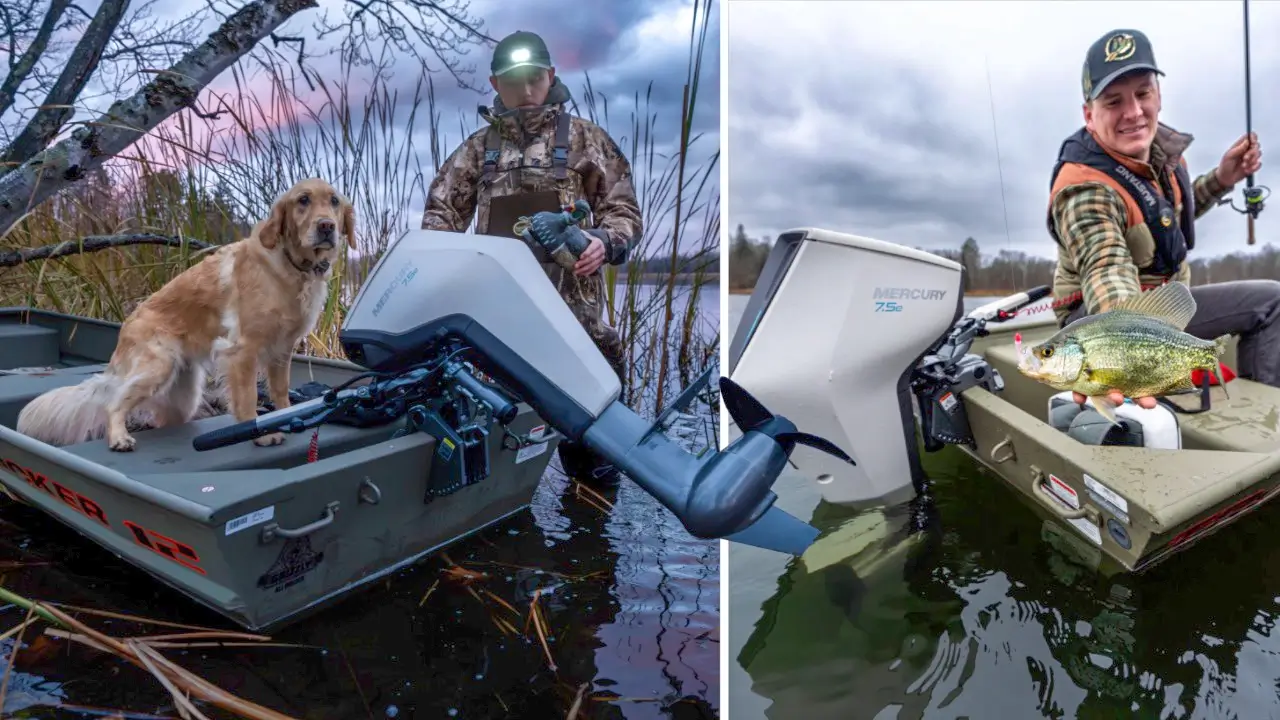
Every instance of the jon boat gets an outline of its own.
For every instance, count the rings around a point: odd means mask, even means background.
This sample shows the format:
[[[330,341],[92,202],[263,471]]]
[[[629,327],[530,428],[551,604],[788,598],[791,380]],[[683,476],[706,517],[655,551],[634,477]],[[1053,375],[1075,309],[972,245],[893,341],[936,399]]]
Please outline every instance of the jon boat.
[[[293,404],[239,424],[223,413],[178,426],[138,431],[133,452],[110,452],[103,438],[57,448],[13,430],[23,405],[49,389],[76,383],[104,368],[117,342],[118,324],[25,308],[0,309],[0,488],[13,499],[36,507],[161,581],[252,631],[281,626],[527,508],[558,443],[567,437],[595,450],[672,512],[696,538],[727,538],[797,555],[813,540],[816,530],[773,506],[771,485],[786,463],[787,445],[757,430],[725,448],[695,454],[663,434],[668,419],[695,399],[716,368],[712,366],[651,424],[619,402],[620,382],[520,239],[419,230],[404,234],[384,253],[352,304],[339,337],[348,361],[295,356],[292,365]],[[291,433],[282,445],[259,447],[247,441],[276,430]],[[735,398],[748,395],[724,380],[720,389]]]
[[[1041,341],[1057,331],[1051,312],[1015,316],[1047,296],[1048,287],[1021,293],[963,312],[963,266],[942,257],[897,244],[815,228],[802,228],[782,234],[771,251],[730,348],[730,376],[768,405],[836,443],[858,462],[855,468],[801,447],[792,457],[801,472],[818,483],[825,501],[857,507],[899,503],[928,490],[920,454],[957,444],[1042,516],[1046,533],[1073,538],[1088,563],[1103,573],[1144,571],[1262,507],[1280,492],[1280,390],[1245,379],[1203,386],[1196,393],[1167,397],[1168,403],[1150,411],[1128,404],[1118,412],[1128,431],[1103,435],[1094,410],[1079,414],[1068,396],[1017,372],[1014,333],[1027,345]],[[1230,368],[1236,363],[1235,338],[1222,360]]]

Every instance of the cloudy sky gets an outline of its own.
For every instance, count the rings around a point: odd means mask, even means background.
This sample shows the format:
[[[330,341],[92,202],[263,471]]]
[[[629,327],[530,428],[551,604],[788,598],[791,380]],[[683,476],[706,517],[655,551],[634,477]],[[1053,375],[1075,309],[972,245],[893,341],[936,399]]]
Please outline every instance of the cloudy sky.
[[[646,112],[651,116],[649,132],[656,152],[670,154],[679,141],[682,88],[688,73],[691,24],[696,0],[658,0],[643,3],[583,2],[576,0],[471,0],[465,3],[441,3],[450,8],[464,7],[468,15],[483,19],[482,31],[496,40],[517,29],[538,32],[548,43],[559,75],[578,101],[581,114],[587,115],[584,99],[588,72],[602,123],[624,149],[630,153],[636,94],[640,97],[640,122]],[[489,104],[494,96],[487,79],[492,46],[471,47],[464,62],[477,70],[470,79],[485,89],[483,93],[460,88],[444,69],[434,75],[436,105],[443,131],[441,160],[480,124],[476,105]],[[691,167],[706,164],[719,145],[719,3],[712,6],[693,130],[707,134],[694,145]],[[409,58],[399,58],[387,89],[400,95],[400,112],[395,125],[412,132],[425,175],[421,186],[429,184],[433,170],[430,131],[423,106],[414,125],[407,123],[408,107],[422,73]],[[312,26],[325,10],[333,21],[355,6],[341,0],[320,0],[321,8],[301,12],[276,31],[282,36],[304,36],[309,54],[324,49]],[[152,9],[161,20],[174,20],[206,7],[208,0],[164,0]],[[652,160],[652,170],[644,157],[632,157],[641,187],[670,167],[661,156]],[[200,97],[207,110],[213,93],[236,93],[232,72],[226,70]],[[358,116],[369,79],[357,69],[351,80],[353,110]],[[0,121],[14,133],[30,111],[30,103],[21,102]],[[338,60],[332,56],[308,60],[331,80],[337,79]],[[247,89],[269,104],[270,85],[259,72]],[[105,108],[115,97],[100,97],[76,116],[80,121]],[[423,192],[420,188],[409,202],[414,228],[423,211]],[[201,42],[222,20],[206,11],[199,38]],[[223,15],[243,6],[243,0],[212,0]],[[320,95],[307,98],[307,88],[299,81],[304,103],[319,109]],[[273,51],[292,58],[297,46],[283,45]],[[412,14],[408,1],[392,0],[388,3]],[[91,15],[101,4],[100,0],[81,5]],[[71,31],[60,38],[74,44],[78,34]],[[39,1],[36,11],[42,16],[49,3]],[[9,58],[0,47],[0,61],[7,67]],[[221,125],[233,127],[231,118],[223,118]],[[144,2],[133,0],[130,13]],[[255,67],[247,60],[241,60],[241,67]],[[606,98],[609,118],[602,117]],[[272,48],[268,39],[258,47]],[[712,183],[718,193],[718,173]]]
[[[1187,156],[1193,175],[1208,171],[1245,131],[1243,5],[1239,2],[824,2],[732,1],[725,4],[728,50],[728,186],[726,228],[744,225],[749,237],[771,236],[789,227],[812,225],[927,248],[958,247],[968,235],[976,238],[985,254],[1007,248],[1051,256],[1053,247],[1044,225],[1049,176],[1061,141],[1082,125],[1080,78],[1084,53],[1093,41],[1114,28],[1136,27],[1148,35],[1164,72],[1162,122],[1196,136]],[[1280,46],[1264,40],[1280,35],[1280,2],[1256,2],[1250,3],[1253,124],[1264,149],[1263,168],[1254,181],[1280,189],[1280,97],[1273,93],[1280,64]],[[1246,218],[1223,205],[1198,222],[1197,255],[1247,250]],[[1269,204],[1256,223],[1259,245],[1269,240],[1280,246],[1280,216]],[[1008,234],[1001,194],[1001,168],[1008,211]],[[998,166],[992,111],[993,99],[1000,158]],[[1241,207],[1240,183],[1233,196]]]

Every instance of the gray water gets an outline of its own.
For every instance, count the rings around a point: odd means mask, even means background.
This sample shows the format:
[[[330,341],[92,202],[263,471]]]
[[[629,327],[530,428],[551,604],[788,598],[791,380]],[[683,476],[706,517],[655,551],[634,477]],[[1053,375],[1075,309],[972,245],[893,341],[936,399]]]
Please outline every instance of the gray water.
[[[1074,564],[1042,539],[1043,523],[1009,490],[955,447],[923,457],[936,500],[933,528],[913,542],[854,567],[842,563],[811,573],[791,558],[737,544],[728,547],[728,702],[733,720],[777,719],[1042,718],[1280,718],[1280,641],[1274,630],[1280,602],[1280,565],[1274,509],[1259,511],[1143,576],[1102,577]],[[867,518],[822,501],[816,487],[789,472],[777,483],[778,505],[817,526],[825,534]],[[726,343],[735,331],[747,296],[730,296]],[[891,525],[905,525],[905,508],[888,508]],[[967,298],[967,310],[987,301]]]

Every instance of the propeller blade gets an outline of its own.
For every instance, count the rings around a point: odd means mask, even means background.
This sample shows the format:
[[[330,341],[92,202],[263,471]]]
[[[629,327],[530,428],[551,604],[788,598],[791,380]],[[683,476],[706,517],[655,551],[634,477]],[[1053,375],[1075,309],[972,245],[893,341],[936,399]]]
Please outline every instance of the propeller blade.
[[[819,531],[807,523],[773,505],[755,523],[744,529],[723,539],[730,541],[753,546],[799,557],[817,538]]]
[[[799,431],[780,433],[774,439],[785,447],[789,444],[799,444],[808,446],[831,455],[847,462],[852,465],[856,466],[855,460],[832,442],[816,435]]]
[[[721,376],[719,380],[722,402],[735,424],[744,434],[774,417],[764,406],[742,387],[725,376]]]

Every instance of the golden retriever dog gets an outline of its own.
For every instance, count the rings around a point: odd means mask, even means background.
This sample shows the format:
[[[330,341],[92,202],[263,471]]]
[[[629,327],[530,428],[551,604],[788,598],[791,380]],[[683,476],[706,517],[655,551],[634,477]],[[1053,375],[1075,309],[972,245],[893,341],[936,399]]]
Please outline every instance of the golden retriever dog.
[[[17,431],[57,447],[106,437],[111,451],[131,451],[137,443],[128,428],[169,426],[189,422],[201,407],[208,374],[225,381],[229,410],[238,422],[257,417],[259,368],[264,368],[269,394],[276,408],[289,407],[290,359],[299,342],[312,331],[325,304],[331,263],[338,253],[338,235],[345,235],[349,247],[355,249],[355,217],[353,207],[325,180],[309,179],[298,182],[274,203],[270,215],[255,226],[248,238],[222,247],[176,277],[140,304],[121,326],[118,343],[105,371],[75,386],[54,389],[29,402],[18,417]],[[283,443],[284,435],[278,432],[253,440],[259,447]]]

